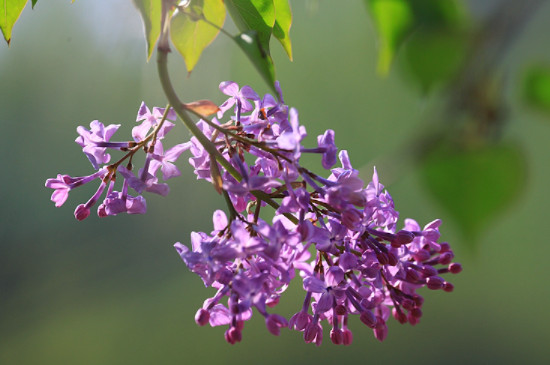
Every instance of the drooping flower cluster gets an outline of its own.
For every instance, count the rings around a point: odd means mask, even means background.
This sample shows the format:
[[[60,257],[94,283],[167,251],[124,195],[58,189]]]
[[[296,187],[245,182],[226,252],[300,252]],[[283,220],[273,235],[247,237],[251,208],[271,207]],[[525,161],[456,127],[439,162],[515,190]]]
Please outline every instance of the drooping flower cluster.
[[[241,340],[244,321],[251,319],[253,307],[264,317],[267,329],[277,336],[283,326],[302,331],[305,342],[321,344],[323,333],[321,322],[325,320],[331,327],[330,338],[333,343],[347,345],[352,342],[352,334],[347,325],[350,316],[357,315],[364,324],[373,329],[375,337],[382,341],[387,335],[386,322],[391,315],[401,323],[417,324],[422,314],[423,298],[416,291],[422,287],[452,291],[454,287],[439,275],[449,272],[458,274],[462,269],[460,265],[452,262],[454,255],[448,244],[438,242],[440,220],[436,220],[421,228],[415,220],[406,219],[403,229],[397,229],[398,216],[392,198],[379,181],[375,169],[372,180],[366,186],[352,166],[347,152],[337,150],[332,129],[317,137],[317,148],[304,148],[301,143],[306,135],[305,128],[299,124],[297,111],[285,105],[279,88],[278,100],[269,94],[261,98],[247,85],[241,89],[233,81],[220,84],[221,91],[230,96],[213,120],[202,120],[197,124],[233,169],[219,165],[193,136],[190,162],[198,179],[212,180],[212,170],[221,171],[223,189],[230,199],[230,217],[221,211],[214,212],[214,229],[211,233],[193,232],[191,236],[191,249],[178,242],[175,247],[190,270],[199,275],[205,284],[218,290],[214,296],[206,300],[194,318],[199,325],[227,325],[226,340],[233,344]],[[267,308],[275,306],[297,272],[302,277],[305,296],[303,307],[287,321],[281,314],[268,313]],[[299,165],[301,153],[319,153],[323,167],[331,172],[327,179]],[[260,218],[260,210],[267,205],[276,208],[275,216],[270,223]],[[234,112],[226,123],[219,122],[228,111]],[[332,168],[339,156],[341,167]]]
[[[173,109],[153,108],[152,112],[142,103],[136,120],[141,123],[132,130],[133,141],[109,142],[119,126],[92,122],[89,129],[79,127],[77,140],[96,171],[88,176],[74,177],[63,175],[47,180],[46,186],[53,189],[52,202],[61,207],[72,189],[98,179],[100,187],[90,199],[76,208],[75,217],[80,220],[87,218],[91,208],[107,190],[97,212],[100,217],[122,213],[145,213],[146,207],[143,191],[166,195],[169,185],[159,182],[158,173],[165,180],[181,174],[173,162],[187,149],[193,154],[189,161],[198,179],[210,181],[227,199],[229,215],[220,210],[213,213],[214,230],[210,233],[196,232],[191,233],[191,248],[178,242],[174,246],[189,269],[200,276],[205,285],[218,290],[197,312],[195,319],[199,325],[228,326],[224,338],[231,344],[241,341],[244,322],[252,317],[253,308],[263,316],[268,330],[277,336],[283,326],[302,332],[305,342],[321,345],[323,337],[322,321],[330,325],[330,339],[335,344],[350,345],[353,336],[348,327],[349,318],[355,315],[374,332],[374,336],[381,341],[387,336],[387,321],[391,315],[401,323],[417,324],[422,314],[423,298],[416,291],[423,287],[453,291],[453,286],[440,275],[461,272],[461,265],[452,262],[454,256],[449,244],[439,241],[439,219],[422,228],[413,219],[406,219],[402,229],[397,229],[398,217],[392,198],[379,181],[376,169],[371,180],[366,185],[352,165],[346,150],[338,152],[333,131],[329,130],[317,137],[317,147],[305,148],[302,143],[307,131],[299,123],[297,110],[285,105],[279,85],[277,98],[268,94],[261,98],[248,85],[241,88],[234,82],[222,82],[219,89],[230,98],[219,107],[216,117],[211,120],[204,117],[196,124],[198,131],[191,140],[164,151],[161,141],[174,125],[168,121],[177,118]],[[305,293],[303,305],[289,320],[279,314],[269,312],[297,275],[301,277]],[[303,153],[319,153],[322,167],[330,172],[323,177],[302,166],[299,161]],[[133,155],[141,149],[146,153],[144,165],[135,175],[132,162]],[[107,149],[125,152],[122,158],[112,164]],[[113,190],[118,173],[124,178],[121,191]],[[275,209],[275,216],[268,221],[264,209]],[[129,194],[129,187],[137,192],[136,197]],[[339,158],[341,167],[333,167]],[[203,101],[192,105],[209,105]]]
[[[76,177],[60,174],[55,178],[46,180],[46,187],[54,189],[51,199],[57,207],[63,206],[71,190],[95,180],[99,180],[99,186],[96,192],[86,203],[78,205],[74,213],[76,219],[82,220],[88,217],[91,209],[99,200],[107,189],[103,202],[97,208],[98,217],[114,216],[120,213],[137,214],[144,214],[146,210],[146,201],[141,194],[145,191],[154,193],[164,196],[168,194],[169,188],[166,183],[160,183],[156,176],[157,171],[161,170],[164,180],[181,175],[173,163],[181,153],[190,147],[190,143],[179,144],[164,152],[161,140],[175,125],[167,120],[176,120],[176,113],[171,109],[153,108],[152,113],[143,102],[138,112],[137,121],[141,123],[132,129],[132,134],[134,141],[116,142],[110,142],[111,138],[121,125],[105,125],[97,120],[90,123],[90,129],[81,126],[77,128],[78,136],[76,140],[96,171],[88,176]],[[144,150],[146,154],[145,163],[136,176],[133,171],[132,157],[140,150]],[[117,150],[127,152],[124,156],[115,163],[109,164],[111,157],[107,149]],[[121,191],[114,190],[118,172],[124,179]],[[128,193],[129,187],[136,191],[137,195],[133,196]],[[126,165],[121,164],[127,160]]]

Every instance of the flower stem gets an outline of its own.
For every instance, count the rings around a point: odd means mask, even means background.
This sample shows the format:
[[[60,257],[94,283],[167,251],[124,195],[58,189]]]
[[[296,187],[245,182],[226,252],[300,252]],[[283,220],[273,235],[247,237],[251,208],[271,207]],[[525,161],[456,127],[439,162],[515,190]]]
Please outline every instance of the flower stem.
[[[186,111],[182,103],[176,93],[171,82],[168,71],[168,54],[169,50],[165,46],[157,48],[157,62],[159,78],[164,92],[169,102],[173,107],[176,113],[180,118],[188,129],[197,139],[209,154],[215,158],[226,170],[231,175],[239,182],[242,180],[242,176],[218,150],[214,144],[208,139],[196,125]],[[256,190],[251,192],[257,199],[265,202],[276,210],[280,205],[272,200],[266,192]],[[298,219],[290,214],[283,214],[294,223],[298,225]],[[167,35],[161,35],[162,39]]]

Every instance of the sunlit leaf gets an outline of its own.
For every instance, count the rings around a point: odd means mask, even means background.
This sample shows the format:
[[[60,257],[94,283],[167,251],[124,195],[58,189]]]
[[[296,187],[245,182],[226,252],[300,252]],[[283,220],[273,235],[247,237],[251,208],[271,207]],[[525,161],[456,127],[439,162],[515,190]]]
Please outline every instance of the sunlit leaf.
[[[260,45],[256,31],[248,31],[233,38],[239,46],[251,61],[257,70],[267,83],[275,94],[278,94],[274,86],[275,80],[275,74],[273,62],[270,56]]]
[[[379,52],[377,69],[380,74],[388,74],[395,53],[398,47],[414,23],[414,18],[409,0],[365,0],[368,7],[378,33],[379,41]]]
[[[28,0],[0,0],[0,28],[3,34],[4,38],[9,45],[11,41],[12,30],[13,26],[18,19]]]
[[[147,43],[147,60],[149,60],[153,52],[156,43],[160,35],[161,27],[161,0],[132,0],[140,12],[143,20],[145,38]]]
[[[455,221],[467,243],[473,248],[476,239],[498,215],[510,208],[511,204],[517,199],[524,187],[526,179],[526,163],[522,152],[516,145],[501,145],[489,146],[469,151],[462,151],[452,150],[450,146],[446,145],[435,150],[426,158],[422,172],[427,188]]]
[[[273,0],[226,0],[225,3],[230,15],[238,28],[241,32],[245,33],[252,30],[256,31],[259,43],[265,52],[269,55],[269,43],[275,23],[275,9]]]
[[[443,84],[452,79],[460,68],[465,56],[467,44],[467,40],[461,33],[448,31],[441,31],[419,30],[411,35],[407,40],[403,47],[403,51],[401,59],[404,71],[408,73],[413,80],[426,92],[439,84]]]
[[[525,77],[523,91],[525,100],[533,107],[546,112],[550,112],[550,67],[539,66],[529,69]]]
[[[170,28],[170,33],[171,39],[175,47],[185,60],[188,72],[192,71],[197,63],[203,51],[216,37],[225,20],[225,9],[223,0],[192,0],[189,6],[185,8],[186,14],[182,11],[177,11],[172,18]],[[208,22],[202,20],[203,16]],[[214,25],[207,23],[212,22]]]
[[[219,109],[217,105],[211,101],[209,100],[199,100],[194,102],[188,103],[183,103],[183,107],[196,113],[204,116],[208,116],[216,113]]]
[[[291,41],[289,35],[289,33],[292,21],[292,15],[290,7],[288,0],[274,0],[275,12],[275,23],[273,27],[273,34],[279,41],[285,50],[291,61],[292,59],[292,52]]]

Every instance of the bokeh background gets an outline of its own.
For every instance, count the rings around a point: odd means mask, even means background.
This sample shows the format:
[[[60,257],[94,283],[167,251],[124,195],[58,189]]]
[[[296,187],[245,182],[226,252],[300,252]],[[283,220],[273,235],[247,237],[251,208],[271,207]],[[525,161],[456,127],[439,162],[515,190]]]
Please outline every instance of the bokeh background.
[[[416,327],[389,322],[389,336],[382,344],[355,318],[351,325],[355,340],[349,348],[331,345],[326,328],[323,346],[305,345],[299,332],[283,331],[280,337],[269,335],[259,315],[246,324],[242,343],[230,347],[223,339],[224,328],[196,327],[193,313],[212,292],[186,268],[172,246],[175,241],[187,242],[191,230],[211,231],[211,213],[225,204],[207,183],[196,181],[185,157],[178,161],[184,176],[170,182],[172,192],[165,198],[149,195],[146,216],[119,216],[101,220],[94,215],[80,223],[73,218],[73,208],[91,195],[95,187],[85,187],[71,193],[67,204],[57,210],[49,200],[51,191],[43,186],[46,179],[60,173],[82,175],[91,173],[90,164],[74,142],[76,127],[97,119],[105,123],[120,123],[119,140],[128,137],[141,101],[163,107],[165,101],[157,78],[155,60],[145,63],[145,47],[139,15],[130,0],[58,1],[39,1],[33,11],[28,5],[14,29],[11,46],[0,45],[0,150],[2,175],[0,186],[0,364],[106,364],[253,363],[274,364],[369,362],[373,363],[524,364],[548,363],[550,314],[548,219],[550,171],[550,119],[546,115],[530,111],[520,98],[519,86],[525,67],[534,62],[549,62],[550,4],[543,4],[510,46],[506,58],[508,122],[499,138],[520,145],[528,167],[520,196],[484,228],[473,248],[443,207],[425,188],[417,166],[406,163],[408,142],[438,117],[439,98],[412,86],[403,75],[394,70],[385,78],[376,74],[377,47],[375,29],[362,1],[292,1],[294,20],[291,32],[295,61],[289,62],[278,43],[271,46],[287,104],[297,107],[309,134],[306,144],[315,144],[315,137],[327,128],[335,129],[338,147],[348,149],[353,162],[368,179],[375,163],[403,218],[416,218],[422,225],[438,217],[443,219],[442,238],[451,243],[465,271],[449,279],[456,285],[453,293],[425,291],[424,317]],[[175,85],[185,101],[208,98],[220,103],[224,98],[217,88],[220,81],[232,80],[255,87],[260,92],[268,91],[250,64],[229,40],[220,37],[207,49],[190,77],[177,53],[170,59]],[[302,305],[301,283],[296,282],[283,298],[277,312],[289,317]],[[481,20],[495,1],[471,2],[468,9]],[[188,132],[180,125],[171,136],[174,142],[189,139]]]

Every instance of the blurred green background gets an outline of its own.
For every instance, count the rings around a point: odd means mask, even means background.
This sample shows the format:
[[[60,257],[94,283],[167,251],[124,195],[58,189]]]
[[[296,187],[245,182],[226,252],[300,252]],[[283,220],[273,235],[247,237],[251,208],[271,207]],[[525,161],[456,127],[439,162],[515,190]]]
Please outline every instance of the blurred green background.
[[[242,343],[230,347],[223,339],[224,328],[196,327],[193,313],[213,291],[204,288],[199,278],[189,272],[171,245],[177,241],[187,243],[191,230],[211,230],[211,213],[225,204],[207,183],[195,181],[191,168],[181,158],[183,177],[170,182],[172,192],[165,198],[149,195],[146,216],[119,216],[101,220],[94,215],[80,223],[73,218],[74,207],[94,193],[92,186],[73,191],[64,207],[56,209],[49,200],[51,191],[43,186],[46,179],[60,173],[88,175],[92,168],[74,141],[76,127],[97,119],[105,123],[120,123],[119,141],[129,136],[141,100],[154,107],[166,104],[156,76],[156,61],[145,63],[145,48],[139,15],[130,0],[77,1],[72,5],[67,1],[40,1],[32,12],[29,5],[14,29],[11,47],[0,45],[0,152],[2,167],[0,199],[0,364],[106,364],[247,363],[280,364],[353,362],[427,364],[547,363],[550,318],[548,221],[550,169],[550,118],[530,110],[521,102],[519,87],[525,68],[534,62],[550,63],[548,43],[550,4],[541,6],[506,54],[508,121],[500,138],[521,145],[528,167],[520,197],[485,228],[473,250],[440,203],[431,196],[422,183],[418,166],[403,166],[408,151],[401,149],[433,119],[441,99],[414,89],[396,69],[383,79],[376,74],[377,51],[375,31],[363,1],[292,1],[294,21],[291,31],[295,61],[289,62],[278,43],[271,46],[286,103],[296,107],[309,134],[306,144],[315,145],[315,137],[327,128],[335,129],[337,145],[349,151],[353,163],[369,179],[375,160],[381,179],[392,195],[402,218],[413,217],[423,225],[438,217],[443,219],[442,238],[451,243],[465,271],[448,279],[456,285],[453,293],[425,291],[424,317],[415,328],[390,321],[387,341],[379,343],[355,317],[351,324],[355,340],[349,348],[330,344],[327,327],[322,347],[304,344],[299,332],[283,331],[280,337],[269,335],[259,315],[246,324]],[[220,81],[233,80],[266,93],[267,88],[235,45],[220,36],[205,52],[190,78],[180,57],[176,53],[170,59],[174,80],[183,99],[189,101],[208,98],[220,103],[224,98],[217,88]],[[303,298],[300,282],[295,282],[276,311],[288,317],[300,308]],[[484,1],[469,10],[481,19],[494,1]],[[171,141],[186,140],[190,135],[179,125]]]

